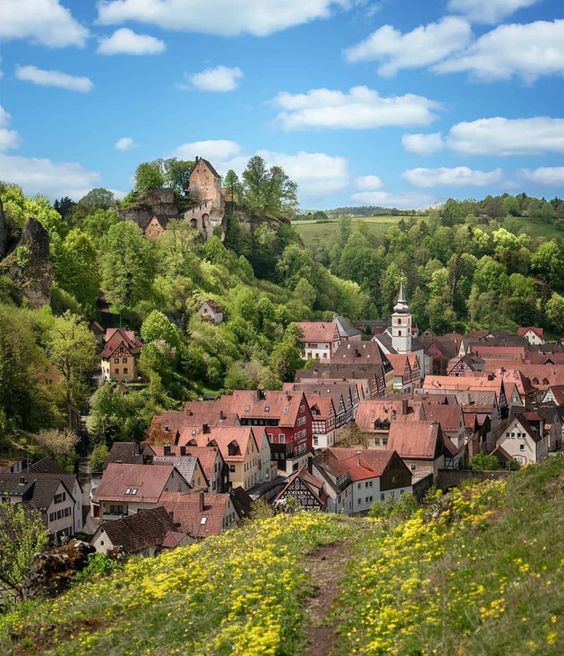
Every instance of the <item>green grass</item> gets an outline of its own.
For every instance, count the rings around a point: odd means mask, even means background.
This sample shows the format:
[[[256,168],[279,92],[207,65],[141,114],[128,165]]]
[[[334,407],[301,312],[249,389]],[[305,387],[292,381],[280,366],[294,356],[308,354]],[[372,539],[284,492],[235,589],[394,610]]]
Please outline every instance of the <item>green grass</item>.
[[[319,513],[300,513],[256,521],[212,539],[153,558],[131,560],[119,571],[97,581],[82,583],[56,599],[27,603],[0,618],[0,653],[15,656],[49,655],[160,656],[187,654],[194,656],[298,656],[304,652],[305,599],[318,581],[308,578],[304,556],[320,546],[346,540],[340,553],[348,557],[336,607],[317,621],[338,628],[332,656],[359,654],[374,656],[556,656],[564,651],[559,623],[564,609],[564,589],[561,542],[564,531],[564,457],[559,456],[511,475],[506,482],[489,482],[463,487],[446,496],[438,496],[406,521],[353,519]],[[337,581],[340,567],[335,563]]]
[[[564,231],[560,230],[553,224],[538,218],[530,217],[512,217],[506,220],[511,227],[523,232],[533,237],[544,237],[548,239],[559,237],[564,237]]]
[[[313,221],[293,221],[292,225],[302,237],[306,247],[313,246],[317,241],[332,240],[339,233],[339,225],[340,219],[333,219],[326,223],[317,223]],[[379,238],[383,238],[387,230],[398,223],[403,218],[407,221],[408,217],[381,215],[383,216],[361,217],[352,217],[352,227],[362,224],[366,226],[371,234]]]
[[[512,475],[506,482],[486,483],[437,498],[430,509],[418,511],[409,521],[388,528],[385,535],[374,534],[359,542],[344,583],[340,604],[333,619],[340,627],[340,642],[335,655],[364,654],[375,656],[420,656],[434,654],[446,656],[554,656],[563,653],[564,645],[560,623],[564,609],[564,585],[561,537],[564,532],[563,503],[564,457],[560,456]]]

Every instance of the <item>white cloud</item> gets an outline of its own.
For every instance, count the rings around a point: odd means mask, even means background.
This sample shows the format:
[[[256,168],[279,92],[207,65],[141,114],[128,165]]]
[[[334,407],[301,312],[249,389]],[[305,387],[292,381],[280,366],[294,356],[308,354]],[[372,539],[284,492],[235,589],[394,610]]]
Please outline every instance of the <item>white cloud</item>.
[[[450,186],[463,186],[481,187],[500,182],[502,175],[501,169],[497,169],[487,172],[476,170],[463,166],[451,168],[443,167],[433,169],[431,168],[416,168],[405,171],[402,175],[409,183],[417,187],[424,188],[428,188]]]
[[[77,163],[65,162],[59,163],[46,159],[31,158],[16,156],[11,156],[0,153],[0,179],[10,183],[19,184],[27,194],[41,193],[53,198],[60,196],[67,195],[76,200],[86,194],[92,188],[100,185],[100,173],[90,171]]]
[[[409,152],[425,155],[441,151],[444,147],[443,137],[439,131],[434,133],[424,134],[405,134],[402,138],[402,142],[405,149]]]
[[[16,78],[24,81],[28,81],[41,86],[55,87],[85,93],[91,92],[93,84],[89,78],[85,77],[71,75],[57,71],[41,69],[35,66],[29,65],[25,66],[16,66]]]
[[[23,39],[28,39],[32,42],[54,48],[70,46],[76,46],[83,47],[89,34],[87,29],[74,19],[69,10],[62,6],[59,0],[0,0],[0,39],[6,40]]]
[[[315,89],[303,94],[279,93],[274,100],[274,104],[283,110],[277,117],[286,129],[329,128],[363,129],[390,126],[426,125],[436,118],[435,110],[440,109],[440,103],[419,95],[409,94],[401,96],[382,97],[375,91],[364,86],[352,87],[348,92],[325,89]]]
[[[114,145],[117,150],[121,151],[125,151],[129,150],[137,145],[131,137],[123,137],[118,139]]]
[[[509,119],[501,117],[493,118],[484,118],[469,122],[462,122],[455,125],[450,129],[447,141],[447,147],[455,152],[474,155],[494,155],[498,156],[527,155],[553,152],[564,153],[564,119],[560,119],[545,117],[539,117],[520,119]]]
[[[241,69],[237,67],[228,67],[220,65],[214,68],[209,68],[188,77],[190,84],[182,83],[177,85],[179,88],[184,89],[196,88],[203,91],[220,92],[228,92],[237,89],[239,79],[243,77]]]
[[[467,16],[469,20],[479,23],[496,23],[513,13],[519,9],[531,6],[539,2],[539,0],[449,0],[448,9],[456,13],[462,13]]]
[[[383,76],[394,76],[398,70],[405,68],[421,68],[438,62],[450,55],[464,49],[472,39],[470,24],[462,18],[448,16],[437,22],[418,27],[412,31],[403,34],[390,25],[385,25],[374,32],[365,40],[345,51],[346,59],[351,62],[363,62],[378,61],[382,62],[378,68],[378,73]]]
[[[265,159],[268,165],[281,166],[289,177],[297,183],[300,200],[325,196],[339,191],[346,187],[349,181],[347,161],[344,157],[334,156],[323,153],[310,153],[301,151],[294,155],[262,150],[257,153]]]
[[[351,195],[351,202],[363,205],[370,205],[393,208],[404,209],[424,209],[437,205],[437,199],[427,194],[407,192],[408,193],[393,193],[381,191],[368,191],[364,192],[358,192]]]
[[[525,169],[520,172],[522,176],[531,181],[538,184],[550,186],[564,186],[564,166],[558,167],[541,167],[534,169]]]
[[[99,0],[98,5],[98,22],[104,24],[112,24],[135,21],[153,24],[165,29],[190,31],[229,36],[246,33],[256,36],[265,36],[278,31],[316,19],[328,17],[334,8],[345,7],[350,3],[346,0],[209,0],[205,2],[201,0]]]
[[[359,176],[355,182],[356,188],[362,191],[370,191],[380,189],[383,185],[382,180],[377,176],[375,175]]]
[[[508,79],[517,74],[530,83],[540,76],[552,74],[564,75],[564,19],[552,21],[539,21],[528,24],[513,24],[500,26],[486,33],[469,46],[467,50],[434,66],[433,71],[441,73],[461,72],[468,71],[477,79],[487,81]]]
[[[143,55],[160,54],[166,50],[166,44],[160,39],[148,35],[138,34],[127,28],[120,28],[111,35],[100,39],[99,46],[97,52],[106,55],[126,54],[133,55]]]
[[[17,147],[19,142],[19,135],[17,131],[8,129],[11,118],[10,114],[0,105],[0,152]]]
[[[208,159],[215,165],[216,162],[224,162],[232,159],[238,156],[241,152],[241,146],[236,142],[229,140],[223,140],[205,140],[181,144],[174,152],[173,156],[183,159],[191,160],[198,156]]]

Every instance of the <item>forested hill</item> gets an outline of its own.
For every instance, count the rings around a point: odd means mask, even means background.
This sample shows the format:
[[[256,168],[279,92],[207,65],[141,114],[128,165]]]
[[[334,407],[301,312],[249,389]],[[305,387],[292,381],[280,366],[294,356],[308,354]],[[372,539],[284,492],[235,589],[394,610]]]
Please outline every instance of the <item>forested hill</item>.
[[[558,199],[549,202],[522,195],[516,196],[488,197],[482,201],[449,201],[442,207],[411,216],[359,218],[343,217],[333,222],[320,219],[318,224],[296,223],[295,228],[307,235],[308,250],[317,262],[321,263],[338,276],[357,282],[368,295],[376,315],[383,318],[388,317],[402,274],[415,323],[422,329],[429,327],[437,333],[473,329],[506,330],[515,331],[518,325],[540,325],[558,338],[564,331],[564,203]]]
[[[374,519],[355,519],[322,513],[300,513],[256,520],[220,536],[149,559],[133,559],[109,576],[80,582],[59,598],[25,604],[0,619],[0,644],[11,656],[165,654],[267,656],[309,654],[347,656],[354,653],[376,656],[413,654],[555,656],[562,653],[562,635],[558,623],[564,611],[564,593],[560,544],[564,524],[561,510],[564,499],[564,457],[557,456],[501,479],[458,488],[447,495],[431,495],[424,506],[416,510],[406,494],[393,512]]]

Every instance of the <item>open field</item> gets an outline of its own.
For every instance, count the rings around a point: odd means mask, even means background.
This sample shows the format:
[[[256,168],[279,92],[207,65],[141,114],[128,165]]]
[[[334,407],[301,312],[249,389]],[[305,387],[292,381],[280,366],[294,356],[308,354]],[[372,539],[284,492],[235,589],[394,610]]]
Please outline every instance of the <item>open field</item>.
[[[544,237],[549,239],[557,237],[564,237],[564,231],[560,230],[553,224],[547,222],[539,218],[533,217],[513,217],[507,220],[508,227],[520,229],[527,234],[533,237]]]
[[[338,233],[340,219],[332,219],[328,222],[302,221],[293,221],[292,225],[302,237],[306,246],[311,246],[315,241],[334,237]],[[403,217],[406,221],[409,217],[382,215],[381,216],[363,217],[352,217],[352,225],[365,224],[368,228],[371,234],[381,238],[390,227],[397,224]]]

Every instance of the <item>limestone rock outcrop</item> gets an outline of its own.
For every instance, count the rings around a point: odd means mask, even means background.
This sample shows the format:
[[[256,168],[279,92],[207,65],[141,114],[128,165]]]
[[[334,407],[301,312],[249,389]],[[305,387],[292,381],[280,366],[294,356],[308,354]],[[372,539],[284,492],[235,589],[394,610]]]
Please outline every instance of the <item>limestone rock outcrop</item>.
[[[0,262],[0,274],[7,275],[14,282],[16,293],[20,302],[26,299],[29,305],[35,309],[50,304],[53,279],[53,273],[50,261],[49,250],[49,235],[43,226],[36,219],[29,219],[23,229],[20,240],[16,247],[5,259]]]

